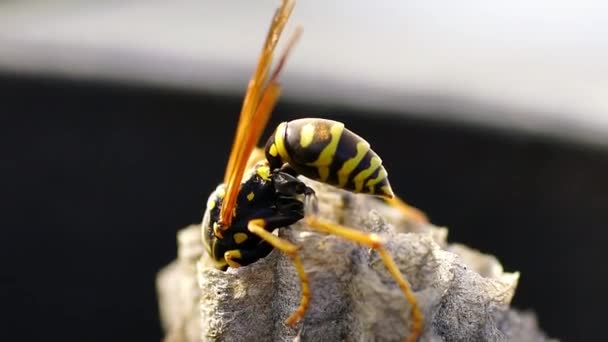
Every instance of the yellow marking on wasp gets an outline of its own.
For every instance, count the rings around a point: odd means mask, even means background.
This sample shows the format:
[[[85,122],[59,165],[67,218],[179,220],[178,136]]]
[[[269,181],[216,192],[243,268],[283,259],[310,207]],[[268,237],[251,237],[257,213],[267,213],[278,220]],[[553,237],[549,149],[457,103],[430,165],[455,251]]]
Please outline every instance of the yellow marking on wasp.
[[[223,238],[223,231],[217,222],[214,222],[213,225],[213,231],[216,238],[221,239]]]
[[[247,196],[248,201],[252,201],[254,199],[255,195],[253,192],[250,192]]]
[[[343,132],[344,124],[338,123],[333,125],[330,130],[331,138],[328,144],[321,152],[317,160],[311,163],[308,163],[308,165],[317,167],[321,182],[322,181],[326,181],[329,176],[329,167],[334,157],[335,153],[337,149],[338,143]]]
[[[270,171],[269,166],[265,165],[266,166],[261,166],[255,169],[258,176],[267,181],[270,180]]]
[[[247,168],[250,168],[251,166],[256,164],[265,160],[265,153],[264,149],[256,147],[255,147],[251,153],[248,160],[247,164]]]
[[[214,209],[216,205],[216,202],[214,197],[212,195],[207,202],[207,209],[210,211]]]
[[[356,175],[353,180],[354,180],[355,184],[355,192],[361,192],[363,188],[363,183],[367,177],[368,177],[375,172],[375,171],[381,164],[381,160],[380,158],[375,156],[371,158],[370,165],[369,167],[363,170]]]
[[[381,170],[380,170],[377,177],[373,179],[368,180],[366,184],[367,188],[368,187],[370,195],[375,193],[374,186],[381,181],[387,177],[387,174],[385,170],[383,169]]]
[[[225,187],[221,187],[223,188],[219,188],[216,190],[216,194],[218,198],[224,198],[226,192],[225,191]]]
[[[312,142],[314,137],[315,132],[315,128],[313,124],[312,123],[308,123],[302,127],[300,134],[300,145],[304,148],[308,147]]]
[[[238,244],[240,244],[247,240],[248,239],[248,235],[244,233],[240,232],[239,233],[235,233],[233,236],[234,241]]]
[[[226,262],[229,266],[233,268],[237,268],[241,266],[242,265],[234,260],[235,259],[240,259],[242,258],[241,251],[239,250],[229,250],[224,253],[224,258]]]
[[[277,127],[275,134],[275,143],[277,150],[278,153],[283,160],[283,162],[291,163],[290,162],[291,160],[289,156],[285,147],[285,142],[284,140],[287,124],[284,122]]]
[[[263,167],[267,164],[260,163],[256,163],[253,167],[250,167],[244,175],[242,179],[241,184],[245,184],[248,181],[256,174],[260,177],[263,178],[264,174],[264,171],[260,172],[259,169]]]
[[[274,157],[275,157],[279,154],[278,153],[277,149],[276,144],[272,143],[269,149],[269,154]]]
[[[366,141],[362,141],[357,143],[356,147],[357,151],[355,157],[351,158],[344,162],[341,168],[338,172],[339,187],[342,188],[346,185],[349,176],[352,172],[357,166],[363,158],[369,149],[370,145]]]
[[[221,184],[216,187],[216,188],[212,194],[208,199],[207,204],[207,208],[208,206],[209,210],[213,209],[215,206],[215,202],[219,199],[223,198],[225,195],[225,188],[226,188],[225,184]]]

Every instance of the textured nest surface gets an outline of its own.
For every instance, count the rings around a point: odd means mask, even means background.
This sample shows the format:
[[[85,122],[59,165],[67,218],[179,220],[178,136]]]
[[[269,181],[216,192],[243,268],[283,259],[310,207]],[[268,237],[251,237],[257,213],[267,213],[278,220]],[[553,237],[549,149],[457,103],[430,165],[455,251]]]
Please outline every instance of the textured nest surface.
[[[279,235],[301,246],[300,254],[309,277],[312,295],[310,306],[303,320],[293,328],[285,326],[283,322],[298,306],[300,298],[300,284],[291,260],[276,249],[267,257],[249,266],[223,272],[213,268],[202,248],[200,226],[194,225],[181,230],[178,235],[179,258],[160,272],[157,281],[161,317],[168,341],[345,341],[403,341],[408,334],[410,306],[374,251],[334,236],[313,233],[303,222],[279,230]],[[385,238],[387,248],[414,291],[425,317],[424,331],[419,341],[543,341],[548,340],[538,327],[534,314],[517,312],[509,307],[517,285],[518,273],[506,273],[494,257],[482,254],[465,246],[446,243],[447,229],[413,223],[396,210],[369,196],[354,195],[315,183],[309,182],[318,191],[320,216],[365,231],[378,233]]]

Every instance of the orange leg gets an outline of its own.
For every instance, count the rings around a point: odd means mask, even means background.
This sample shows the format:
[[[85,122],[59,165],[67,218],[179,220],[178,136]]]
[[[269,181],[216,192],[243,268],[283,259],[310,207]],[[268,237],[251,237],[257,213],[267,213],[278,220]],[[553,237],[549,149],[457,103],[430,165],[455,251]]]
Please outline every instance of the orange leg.
[[[295,245],[288,241],[278,237],[265,230],[266,222],[264,219],[256,219],[249,221],[248,226],[249,231],[258,236],[269,244],[285,253],[292,259],[301,282],[301,299],[299,307],[296,310],[285,322],[287,325],[292,326],[300,320],[304,315],[308,307],[310,300],[310,290],[308,278],[301,261],[297,253],[298,246]]]
[[[429,221],[427,215],[423,211],[408,204],[400,198],[396,196],[390,199],[385,199],[386,203],[394,207],[403,213],[406,217],[415,221],[418,223],[428,223]]]
[[[327,221],[319,219],[315,217],[310,216],[305,219],[307,224],[313,229],[320,232],[339,236],[343,238],[372,248],[378,252],[387,269],[401,289],[411,306],[411,311],[410,315],[412,323],[410,334],[407,339],[408,342],[413,342],[417,340],[421,332],[423,321],[423,316],[416,299],[410,287],[396,265],[393,259],[390,255],[384,248],[380,237],[376,234],[363,232]]]

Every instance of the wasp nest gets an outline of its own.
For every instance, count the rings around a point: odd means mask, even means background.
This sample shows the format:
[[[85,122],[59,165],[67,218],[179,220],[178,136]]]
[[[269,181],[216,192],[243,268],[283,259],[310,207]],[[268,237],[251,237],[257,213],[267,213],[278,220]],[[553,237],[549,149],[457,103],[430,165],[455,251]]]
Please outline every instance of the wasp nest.
[[[409,304],[374,251],[334,236],[316,234],[302,222],[279,231],[279,235],[301,246],[300,255],[309,277],[312,296],[309,308],[304,318],[293,328],[284,325],[284,321],[298,306],[300,299],[300,283],[290,258],[275,250],[268,256],[251,265],[224,272],[214,269],[201,244],[200,226],[194,225],[181,230],[178,235],[179,258],[160,272],[157,281],[161,319],[168,341],[403,341],[409,331]],[[425,224],[416,224],[391,207],[370,196],[354,195],[309,181],[318,194],[320,216],[361,230],[380,234],[385,238],[386,246],[415,293],[426,320],[420,341],[546,341],[547,337],[539,330],[534,314],[514,311],[509,306],[517,285],[518,273],[506,273],[494,257],[482,254],[465,246],[446,243],[447,229]]]

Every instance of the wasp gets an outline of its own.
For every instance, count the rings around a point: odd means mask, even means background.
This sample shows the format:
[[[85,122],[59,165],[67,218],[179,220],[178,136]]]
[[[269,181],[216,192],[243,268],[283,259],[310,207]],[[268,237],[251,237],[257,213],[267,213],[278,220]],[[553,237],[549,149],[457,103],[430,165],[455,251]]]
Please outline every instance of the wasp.
[[[293,327],[306,313],[311,295],[308,278],[298,253],[298,246],[273,234],[274,230],[289,226],[301,220],[317,232],[335,235],[374,249],[380,257],[411,305],[411,334],[407,340],[415,341],[420,334],[423,318],[414,295],[389,253],[384,249],[382,238],[376,234],[367,233],[315,217],[316,202],[314,190],[297,177],[302,176],[349,191],[391,200],[395,198],[388,179],[388,174],[380,158],[370,147],[369,143],[339,122],[320,118],[306,118],[281,123],[267,140],[262,154],[256,146],[280,95],[281,87],[277,79],[288,55],[301,32],[301,28],[297,28],[271,74],[270,70],[275,48],[295,4],[295,0],[284,0],[274,15],[256,67],[246,91],[223,182],[209,197],[202,224],[203,241],[209,255],[218,269],[224,270],[249,265],[266,256],[274,249],[279,249],[292,259],[301,284],[301,297],[299,306],[284,323]],[[413,212],[406,204],[397,200],[394,204]],[[259,154],[254,163],[249,162],[254,153]]]

